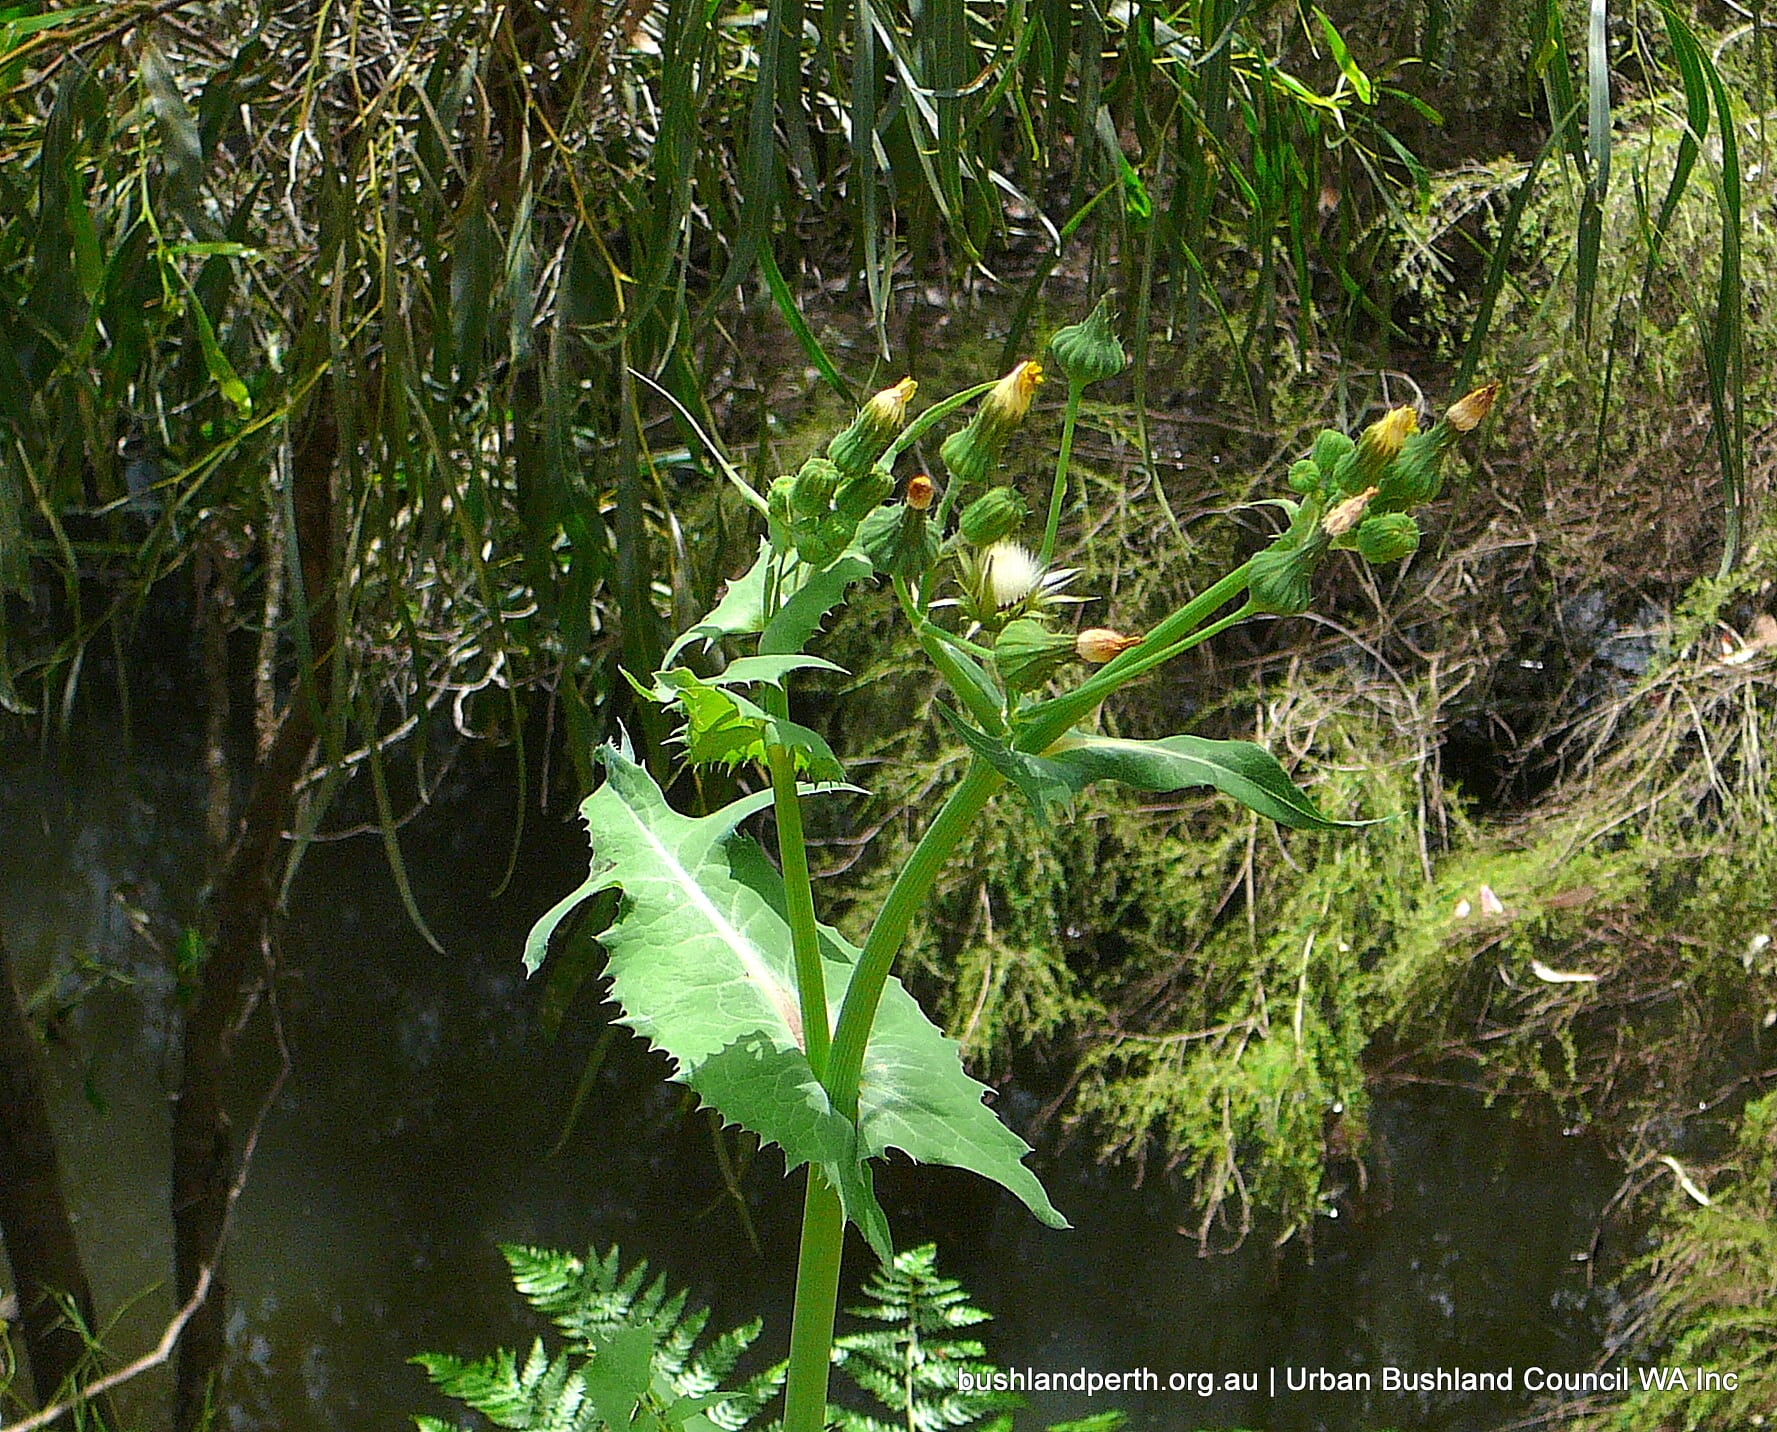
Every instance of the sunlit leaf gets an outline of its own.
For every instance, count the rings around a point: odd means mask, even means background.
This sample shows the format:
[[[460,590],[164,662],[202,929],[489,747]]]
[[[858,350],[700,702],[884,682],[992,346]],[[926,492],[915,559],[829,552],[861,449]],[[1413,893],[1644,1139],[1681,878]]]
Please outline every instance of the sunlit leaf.
[[[610,746],[600,753],[607,779],[582,807],[593,845],[594,868],[586,882],[538,921],[527,942],[525,964],[532,972],[542,963],[552,929],[582,901],[604,889],[620,886],[624,897],[616,920],[604,935],[614,996],[624,1010],[623,1020],[672,1059],[677,1077],[730,1119],[784,1149],[789,1166],[818,1165],[878,1252],[887,1255],[887,1227],[870,1187],[867,1158],[898,1148],[916,1159],[970,1169],[1006,1186],[1052,1227],[1064,1224],[1021,1158],[1029,1149],[981,1103],[985,1090],[962,1071],[959,1047],[936,1030],[896,980],[888,983],[864,1062],[857,1127],[835,1109],[806,1059],[782,881],[755,841],[736,832],[737,823],[770,803],[769,791],[744,798],[710,817],[685,817],[672,810],[646,770]],[[859,952],[824,925],[818,931],[830,1012],[836,1015]]]

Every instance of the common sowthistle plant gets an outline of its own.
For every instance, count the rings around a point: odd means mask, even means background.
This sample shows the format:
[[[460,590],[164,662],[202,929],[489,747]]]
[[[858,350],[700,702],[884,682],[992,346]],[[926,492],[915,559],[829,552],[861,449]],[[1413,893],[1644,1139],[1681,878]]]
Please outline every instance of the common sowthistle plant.
[[[674,1061],[674,1075],[731,1121],[782,1147],[789,1168],[809,1167],[786,1389],[785,1432],[821,1432],[845,1226],[854,1223],[885,1263],[892,1257],[889,1225],[872,1189],[871,1160],[896,1147],[916,1160],[968,1168],[1004,1186],[1050,1227],[1068,1226],[1022,1159],[1029,1147],[995,1118],[949,1042],[890,973],[896,954],[939,871],[992,796],[1009,783],[1046,822],[1100,779],[1154,792],[1209,785],[1287,827],[1336,828],[1261,746],[1183,734],[1149,742],[1106,737],[1085,724],[1111,694],[1251,614],[1305,611],[1315,569],[1329,550],[1350,549],[1375,562],[1407,555],[1419,537],[1409,509],[1436,494],[1443,456],[1490,408],[1495,388],[1470,393],[1423,435],[1411,409],[1396,409],[1354,438],[1327,430],[1291,471],[1286,532],[1139,637],[1097,627],[1073,635],[1057,629],[1071,577],[1052,568],[1073,430],[1084,387],[1124,367],[1104,305],[1085,322],[1060,331],[1050,346],[1068,387],[1060,448],[1037,550],[1015,543],[1024,501],[996,482],[1003,443],[1025,419],[1044,372],[1034,361],[936,404],[906,423],[912,380],[878,393],[825,451],[750,499],[768,519],[756,562],[672,648],[642,693],[677,713],[689,762],[757,768],[770,786],[705,817],[680,816],[625,746],[600,749],[606,780],[581,806],[595,853],[590,877],[536,923],[525,957],[534,972],[559,921],[592,895],[616,886],[624,898],[603,938],[621,1018]],[[806,648],[823,620],[870,576],[886,576],[917,639],[956,702],[934,704],[973,757],[894,880],[860,950],[816,918],[801,803],[844,782],[845,770],[821,736],[792,719],[788,687],[797,672],[838,669]],[[914,476],[896,503],[896,461],[915,441],[978,397],[975,415],[940,446],[948,484]],[[769,806],[776,816],[777,868],[739,823]],[[683,660],[695,645],[735,644],[719,673],[703,676]],[[1070,682],[1075,660],[1097,669]]]

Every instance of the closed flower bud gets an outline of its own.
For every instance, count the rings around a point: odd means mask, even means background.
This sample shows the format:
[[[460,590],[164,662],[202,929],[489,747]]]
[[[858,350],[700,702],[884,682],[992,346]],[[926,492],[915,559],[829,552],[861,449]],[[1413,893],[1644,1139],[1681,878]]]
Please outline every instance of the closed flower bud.
[[[927,511],[932,505],[937,493],[936,485],[928,474],[920,473],[910,479],[906,493],[906,505],[913,510],[921,512]]]
[[[998,446],[987,442],[980,436],[977,425],[973,423],[950,435],[941,446],[940,457],[954,485],[964,486],[977,485],[991,474],[998,455]]]
[[[1496,399],[1500,386],[1499,382],[1493,382],[1471,392],[1446,410],[1445,419],[1459,434],[1471,431],[1483,421],[1490,411]]]
[[[789,476],[780,476],[773,481],[768,492],[768,517],[771,540],[774,551],[786,552],[792,546],[791,526],[792,514],[791,493],[795,479]]]
[[[838,466],[830,460],[816,456],[808,459],[793,479],[790,494],[791,505],[797,515],[807,517],[825,515],[843,476]]]
[[[1021,422],[1028,410],[1036,388],[1042,381],[1042,369],[1035,361],[1022,361],[987,394],[969,425],[947,438],[939,453],[954,482],[966,485],[982,482],[991,475],[1007,435]]]
[[[1420,537],[1417,522],[1410,513],[1396,512],[1371,516],[1362,521],[1356,529],[1355,548],[1366,562],[1377,564],[1401,560],[1416,551]]]
[[[907,405],[917,389],[917,382],[908,376],[892,387],[876,393],[860,410],[850,425],[829,443],[828,456],[845,476],[859,475],[871,466],[886,450],[905,422]]]
[[[840,484],[835,495],[835,505],[839,514],[855,527],[867,514],[887,500],[893,493],[895,482],[892,473],[874,468],[869,468],[861,473],[847,478]]]
[[[1286,538],[1258,552],[1250,561],[1249,598],[1255,611],[1279,615],[1295,615],[1307,610],[1312,598],[1312,578],[1325,543],[1311,542],[1293,546],[1282,545]]]
[[[970,503],[960,518],[960,529],[965,540],[978,547],[987,547],[1013,534],[1022,524],[1028,514],[1028,509],[1023,499],[1010,487],[1000,486],[991,489]]]
[[[1315,492],[1320,484],[1321,476],[1319,466],[1311,459],[1301,459],[1292,465],[1288,479],[1288,486],[1296,493],[1306,495]]]
[[[1080,631],[1074,641],[1074,651],[1079,658],[1093,665],[1102,665],[1123,652],[1139,644],[1144,639],[1141,635],[1128,636],[1106,628],[1090,628]]]
[[[1041,623],[1029,618],[1019,618],[1008,623],[994,644],[994,664],[1004,685],[1011,691],[1029,691],[1035,689],[1065,660],[1075,655],[1076,640],[1073,636],[1052,631]]]
[[[815,567],[825,567],[839,556],[849,544],[857,526],[856,522],[847,520],[836,513],[830,512],[821,517],[794,521],[792,528],[797,554],[806,563]]]
[[[1455,430],[1446,422],[1440,422],[1428,431],[1416,432],[1407,438],[1400,453],[1385,469],[1378,482],[1379,495],[1373,505],[1373,512],[1404,511],[1431,501],[1437,496],[1442,484],[1441,470],[1444,456],[1455,440]]]
[[[1354,455],[1355,447],[1353,440],[1343,433],[1329,429],[1321,432],[1315,441],[1312,452],[1312,460],[1319,469],[1324,479],[1330,481],[1337,476],[1341,467]]]
[[[856,541],[877,571],[912,581],[922,577],[937,560],[940,548],[939,535],[921,510],[906,504],[893,504],[880,507],[871,512],[858,527]]]
[[[1057,365],[1071,382],[1082,385],[1115,376],[1126,366],[1127,358],[1115,331],[1109,309],[1110,298],[1106,294],[1084,321],[1060,329],[1052,337],[1050,346]]]
[[[1381,492],[1371,511],[1376,514],[1410,509],[1435,499],[1442,485],[1442,462],[1461,434],[1471,430],[1483,420],[1493,405],[1500,384],[1494,383],[1474,391],[1450,407],[1443,418],[1429,430],[1408,435],[1395,459],[1386,467],[1379,481]]]

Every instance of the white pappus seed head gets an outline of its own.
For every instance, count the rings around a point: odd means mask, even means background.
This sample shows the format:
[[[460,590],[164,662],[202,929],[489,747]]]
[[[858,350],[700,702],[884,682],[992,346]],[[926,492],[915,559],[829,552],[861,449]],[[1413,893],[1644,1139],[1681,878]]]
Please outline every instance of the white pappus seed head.
[[[987,589],[994,605],[999,608],[1009,607],[1029,596],[1042,580],[1045,570],[1031,552],[1019,543],[1007,541],[992,545],[982,555],[982,568]]]

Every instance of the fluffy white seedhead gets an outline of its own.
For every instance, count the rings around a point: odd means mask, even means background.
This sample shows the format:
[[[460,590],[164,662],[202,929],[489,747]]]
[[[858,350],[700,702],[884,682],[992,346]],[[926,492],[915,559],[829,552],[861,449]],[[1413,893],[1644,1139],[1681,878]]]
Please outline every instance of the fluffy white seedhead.
[[[1005,541],[993,545],[983,553],[982,564],[987,590],[995,607],[1003,609],[1010,607],[1026,598],[1037,588],[1044,575],[1043,567],[1028,549],[1016,542]]]

